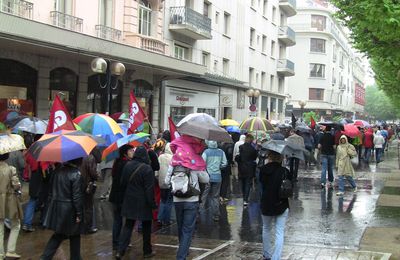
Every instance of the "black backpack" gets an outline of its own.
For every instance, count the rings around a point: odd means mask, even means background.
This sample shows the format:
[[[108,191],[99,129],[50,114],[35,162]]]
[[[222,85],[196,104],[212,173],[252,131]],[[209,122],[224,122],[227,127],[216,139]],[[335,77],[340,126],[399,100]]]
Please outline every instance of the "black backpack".
[[[200,190],[196,189],[193,185],[190,174],[190,169],[182,166],[175,166],[173,170],[172,176],[171,179],[171,192],[173,196],[180,198],[188,198],[194,196],[196,196],[200,194]]]
[[[282,181],[279,191],[279,198],[284,199],[285,199],[289,198],[293,196],[293,186],[292,181],[288,179],[288,170],[285,168],[284,170],[283,168]]]

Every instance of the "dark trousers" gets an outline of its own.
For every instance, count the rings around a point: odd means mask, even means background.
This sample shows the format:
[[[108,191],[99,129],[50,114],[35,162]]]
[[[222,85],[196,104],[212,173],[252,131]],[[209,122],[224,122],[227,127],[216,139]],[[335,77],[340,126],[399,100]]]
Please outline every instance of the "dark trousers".
[[[124,254],[129,244],[133,229],[135,224],[135,220],[130,219],[126,219],[125,224],[123,228],[119,239],[118,252],[122,255]],[[143,254],[148,254],[152,253],[151,238],[151,230],[152,220],[147,220],[145,221],[141,221],[142,225],[143,245]]]
[[[50,260],[52,259],[63,240],[68,239],[70,240],[70,259],[73,260],[81,260],[80,251],[80,235],[69,236],[61,234],[54,233],[51,237],[47,244],[43,254],[40,259],[41,260]]]
[[[224,198],[228,198],[228,191],[230,184],[231,167],[229,164],[228,166],[221,170],[221,175],[222,179],[220,191],[220,197]]]
[[[290,160],[290,172],[292,176],[293,180],[297,180],[299,164],[299,159],[297,158],[292,157],[288,160]]]
[[[94,194],[85,194],[84,197],[84,228],[85,232],[88,232],[95,228],[93,224],[94,208]]]
[[[244,178],[240,178],[241,182],[242,193],[243,195],[243,200],[244,202],[248,202],[250,192],[252,181],[252,177],[246,177]]]
[[[113,250],[118,250],[120,233],[121,233],[123,222],[123,218],[121,215],[121,204],[113,203],[113,217],[112,236]]]

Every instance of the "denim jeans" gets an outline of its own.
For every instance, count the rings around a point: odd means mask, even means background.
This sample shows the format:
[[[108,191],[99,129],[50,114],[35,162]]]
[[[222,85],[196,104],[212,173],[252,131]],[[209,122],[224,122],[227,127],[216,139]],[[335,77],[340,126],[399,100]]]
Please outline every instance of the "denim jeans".
[[[339,178],[339,190],[340,192],[344,192],[344,179],[346,178],[349,183],[351,184],[352,188],[355,188],[356,186],[356,184],[353,178],[351,177],[353,176],[346,176],[340,175]]]
[[[30,199],[27,204],[25,209],[24,220],[23,225],[25,225],[28,227],[32,227],[32,222],[34,217],[36,206],[38,199],[36,198],[30,197]]]
[[[383,148],[375,148],[376,162],[377,163],[381,161],[382,152]]]
[[[221,185],[221,182],[211,182],[210,184],[210,188],[209,195],[208,195],[211,212],[211,213],[213,217],[218,216],[218,218],[220,214],[219,209],[219,197]]]
[[[369,163],[371,155],[372,149],[373,148],[365,148],[364,153],[364,158],[365,162]]]
[[[179,247],[177,253],[176,260],[185,260],[188,254],[191,243],[193,233],[195,228],[197,212],[198,211],[199,203],[197,202],[175,202],[176,220],[177,218],[178,231]]]
[[[262,231],[263,249],[263,258],[269,258],[273,260],[280,260],[284,242],[284,234],[285,226],[288,215],[289,209],[286,209],[283,214],[276,216],[268,216],[262,215],[263,227]],[[274,251],[271,244],[272,230],[272,223],[275,219],[275,236]]]
[[[119,238],[122,228],[122,224],[123,218],[121,215],[121,205],[119,204],[113,203],[113,219],[112,234],[112,238],[113,250],[118,250],[119,242]]]
[[[160,197],[161,197],[159,209],[158,214],[158,218],[157,216],[158,221],[165,222],[170,222],[172,205],[173,205],[173,197],[170,189],[160,189]]]
[[[251,187],[251,183],[252,179],[251,177],[247,177],[243,178],[240,178],[241,182],[242,193],[243,195],[243,200],[244,202],[248,202]]]
[[[290,159],[289,157],[290,167],[290,173],[292,174],[293,178],[293,180],[297,180],[299,164],[299,159],[297,158],[291,157]]]
[[[321,154],[322,171],[321,174],[321,184],[326,184],[326,173],[328,170],[328,178],[329,182],[333,182],[334,180],[333,173],[334,157],[336,156],[332,155],[325,155]]]

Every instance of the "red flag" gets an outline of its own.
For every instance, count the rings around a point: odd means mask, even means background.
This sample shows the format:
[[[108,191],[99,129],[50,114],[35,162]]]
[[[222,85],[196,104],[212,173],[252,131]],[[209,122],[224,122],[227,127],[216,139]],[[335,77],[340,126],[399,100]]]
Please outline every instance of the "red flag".
[[[171,140],[171,142],[175,139],[180,136],[172,119],[170,118],[172,117],[168,117],[169,127],[170,134]]]
[[[142,124],[147,117],[143,110],[137,101],[132,91],[131,90],[130,94],[129,113],[129,125],[128,132],[130,133],[134,133],[137,128]]]
[[[76,129],[70,115],[58,95],[56,95],[52,105],[52,107],[50,111],[50,115],[48,125],[46,130],[46,134],[55,132],[61,130],[76,130]]]
[[[311,129],[313,129],[314,131],[316,124],[316,123],[312,116],[310,116],[311,127],[310,125]]]

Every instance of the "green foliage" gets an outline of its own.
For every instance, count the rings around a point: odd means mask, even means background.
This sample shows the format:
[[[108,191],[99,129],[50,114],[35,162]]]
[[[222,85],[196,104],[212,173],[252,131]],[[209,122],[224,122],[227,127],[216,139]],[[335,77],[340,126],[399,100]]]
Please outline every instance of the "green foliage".
[[[304,121],[307,125],[310,125],[311,123],[311,116],[312,116],[316,123],[317,122],[319,121],[319,116],[317,119],[317,114],[313,111],[309,111],[311,112],[307,112],[303,113],[303,117]]]
[[[400,112],[399,108],[393,105],[390,100],[384,92],[380,90],[375,86],[368,86],[366,89],[365,101],[366,101],[365,107],[365,111],[371,116],[373,116],[377,119],[384,120],[393,120],[399,118]]]

